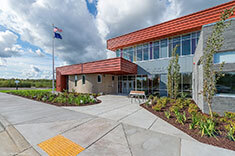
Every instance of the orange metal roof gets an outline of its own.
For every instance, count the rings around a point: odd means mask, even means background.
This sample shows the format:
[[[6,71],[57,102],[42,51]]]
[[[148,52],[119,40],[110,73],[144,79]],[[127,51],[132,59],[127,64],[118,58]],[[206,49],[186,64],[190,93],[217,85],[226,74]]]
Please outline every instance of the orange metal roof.
[[[208,9],[204,10],[191,14],[172,20],[143,29],[133,32],[117,37],[107,40],[107,49],[115,51],[115,50],[133,45],[151,41],[181,34],[201,30],[201,26],[208,24],[213,23],[219,20],[220,16],[220,14],[224,9],[228,9],[235,5],[235,0],[233,0],[233,1],[216,6]],[[235,17],[235,13],[234,15],[231,17]]]

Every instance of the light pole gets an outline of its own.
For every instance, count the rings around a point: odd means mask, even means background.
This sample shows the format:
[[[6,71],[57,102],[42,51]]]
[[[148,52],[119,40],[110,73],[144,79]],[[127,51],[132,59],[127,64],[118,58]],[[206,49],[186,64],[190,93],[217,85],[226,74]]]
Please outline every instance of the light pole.
[[[53,77],[52,84],[52,93],[54,93],[54,88],[55,90],[54,85],[54,78],[55,80],[54,75],[54,43],[55,45],[54,41],[55,43],[54,38],[54,24],[52,24],[53,29],[52,33],[53,31],[52,40],[52,73]]]

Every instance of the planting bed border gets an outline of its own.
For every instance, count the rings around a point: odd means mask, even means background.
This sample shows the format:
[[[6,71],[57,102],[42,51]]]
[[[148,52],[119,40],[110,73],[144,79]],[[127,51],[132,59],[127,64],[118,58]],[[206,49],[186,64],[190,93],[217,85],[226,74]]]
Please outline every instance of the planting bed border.
[[[167,119],[164,113],[164,111],[156,111],[151,108],[146,106],[145,104],[146,103],[140,105],[140,106],[147,110],[158,117],[159,117],[170,124],[184,132],[193,138],[199,141],[200,142],[215,146],[216,146],[227,149],[235,151],[235,142],[230,140],[227,138],[216,136],[218,137],[209,137],[205,136],[201,137],[201,134],[200,134],[198,129],[189,129],[189,123],[186,123],[183,125],[174,121],[177,119],[170,117],[172,118]]]
[[[45,101],[39,100],[33,98],[25,97],[27,96],[22,96],[11,93],[5,93],[8,94],[16,96],[21,97],[32,100],[48,104],[61,107],[77,107],[88,106],[93,105],[100,104],[102,101],[96,98],[97,100],[97,102],[93,103],[80,104],[80,105],[65,103],[54,103]]]

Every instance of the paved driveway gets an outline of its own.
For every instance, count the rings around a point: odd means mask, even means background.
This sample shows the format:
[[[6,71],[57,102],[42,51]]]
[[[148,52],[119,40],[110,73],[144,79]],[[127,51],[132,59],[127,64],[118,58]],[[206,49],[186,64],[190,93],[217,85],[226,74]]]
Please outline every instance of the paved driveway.
[[[86,149],[78,155],[82,156],[153,156],[205,156],[209,155],[218,156],[226,156],[235,155],[234,151],[227,150],[204,144],[194,141],[189,137],[181,132],[174,129],[168,130],[171,135],[166,134],[165,130],[170,127],[166,123],[145,111],[136,104],[128,103],[128,99],[124,97],[110,96],[99,97],[103,100],[102,104],[86,107],[81,107],[75,111],[54,106],[16,96],[0,93],[0,122],[2,122],[1,117],[10,122],[5,129],[9,129],[12,125],[23,136],[34,149],[42,155],[48,155],[38,145],[38,144],[58,135],[61,135]],[[1,156],[7,156],[15,152],[13,151],[8,151],[14,147],[5,146],[4,136],[3,127],[0,127]],[[175,135],[179,133],[179,137]],[[16,132],[13,132],[13,137]]]

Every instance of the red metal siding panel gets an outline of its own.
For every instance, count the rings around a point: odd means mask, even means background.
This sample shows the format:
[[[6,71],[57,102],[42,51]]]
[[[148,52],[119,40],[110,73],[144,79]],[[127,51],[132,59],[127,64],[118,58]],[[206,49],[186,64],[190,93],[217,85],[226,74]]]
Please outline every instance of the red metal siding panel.
[[[235,5],[235,1],[233,0],[233,1],[214,7],[188,15],[179,18],[166,22],[133,32],[128,34],[111,39],[107,41],[107,48],[110,50],[115,50],[119,48],[123,48],[129,46],[137,44],[164,38],[194,31],[200,30],[202,26],[208,24],[213,23],[219,20],[220,14],[224,9],[230,8]],[[232,16],[235,17],[235,15]]]

